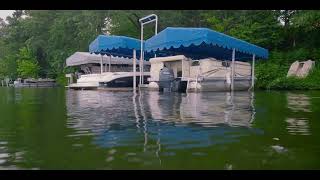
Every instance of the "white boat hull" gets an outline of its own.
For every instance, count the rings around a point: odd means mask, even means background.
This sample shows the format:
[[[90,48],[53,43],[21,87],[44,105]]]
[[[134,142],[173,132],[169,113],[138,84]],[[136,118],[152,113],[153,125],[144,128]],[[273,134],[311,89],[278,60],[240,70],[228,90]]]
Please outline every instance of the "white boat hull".
[[[121,87],[132,87],[133,85],[133,72],[104,72],[106,73],[98,74],[93,74],[83,75],[78,79],[76,83],[71,84],[66,87],[73,89],[95,89],[99,87],[116,87],[114,88]],[[143,74],[145,78],[145,82],[150,75],[150,72],[144,72]],[[139,82],[139,72],[137,72],[136,75],[137,82]],[[138,84],[140,83],[135,83]]]

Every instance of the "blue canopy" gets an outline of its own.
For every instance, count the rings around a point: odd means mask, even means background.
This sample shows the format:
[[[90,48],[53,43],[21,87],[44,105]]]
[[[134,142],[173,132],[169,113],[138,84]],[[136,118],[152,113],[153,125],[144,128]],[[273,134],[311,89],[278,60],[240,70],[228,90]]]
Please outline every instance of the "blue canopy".
[[[188,57],[193,58],[204,58],[211,57],[223,60],[231,60],[232,54],[232,49],[235,48],[236,52],[236,60],[247,60],[252,59],[252,55],[255,54],[257,58],[261,58],[265,59],[268,58],[268,50],[249,43],[221,33],[212,30],[207,28],[188,28],[172,27],[168,27],[156,35],[145,41],[145,49],[148,54],[152,54],[156,53],[157,56],[167,56],[171,55],[182,54]]]
[[[136,49],[137,57],[137,59],[140,55],[140,51],[141,47],[140,40],[133,38],[124,36],[104,35],[99,35],[95,40],[90,43],[89,48],[89,52],[99,54],[99,53],[104,54],[109,54],[114,56],[131,57],[133,56],[133,49]]]

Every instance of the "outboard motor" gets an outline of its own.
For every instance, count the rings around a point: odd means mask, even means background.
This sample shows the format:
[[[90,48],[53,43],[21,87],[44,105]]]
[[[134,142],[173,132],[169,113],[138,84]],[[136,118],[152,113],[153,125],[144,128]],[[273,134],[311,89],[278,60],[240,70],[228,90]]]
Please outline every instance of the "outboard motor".
[[[175,78],[174,79],[174,74],[173,70],[166,67],[164,67],[160,70],[159,77],[159,90],[162,91],[171,91],[172,87],[172,82],[173,82]]]
[[[172,91],[177,92],[186,92],[187,86],[187,81],[181,81],[181,77],[180,79],[179,77],[175,79],[172,83]]]

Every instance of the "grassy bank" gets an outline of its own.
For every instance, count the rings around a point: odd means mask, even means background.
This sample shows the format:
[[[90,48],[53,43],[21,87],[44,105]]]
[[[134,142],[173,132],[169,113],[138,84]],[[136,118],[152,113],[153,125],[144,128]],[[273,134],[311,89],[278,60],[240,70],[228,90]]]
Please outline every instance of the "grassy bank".
[[[293,50],[295,51],[285,52],[279,52],[275,51],[270,53],[270,58],[266,61],[257,63],[256,68],[256,77],[257,79],[256,84],[256,88],[260,89],[291,90],[309,90],[320,89],[320,68],[319,64],[320,54],[319,50],[314,50],[310,51],[303,49]],[[316,62],[316,66],[309,74],[306,78],[286,77],[288,71],[292,63],[297,60],[302,61],[307,60],[310,59]]]

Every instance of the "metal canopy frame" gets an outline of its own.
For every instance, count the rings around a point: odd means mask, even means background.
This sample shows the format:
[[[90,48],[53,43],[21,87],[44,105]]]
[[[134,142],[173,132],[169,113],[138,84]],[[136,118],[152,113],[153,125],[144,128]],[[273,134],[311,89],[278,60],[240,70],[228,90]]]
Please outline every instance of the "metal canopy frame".
[[[100,63],[100,74],[104,73],[103,72],[111,72],[111,60],[112,56],[115,56],[111,54],[113,53],[100,53],[101,58]],[[107,63],[106,61],[105,63],[103,58],[105,54],[108,58],[108,54],[109,55],[108,62],[108,71],[107,70]],[[103,68],[103,64],[105,64],[105,67],[103,71]]]
[[[233,48],[232,53],[232,62],[231,77],[232,75],[231,80],[231,91],[234,91],[234,85],[235,69],[235,56],[236,52],[235,48]],[[248,89],[250,90],[254,88],[254,84],[255,72],[255,56],[257,55],[253,54],[252,55],[251,76],[251,87]]]
[[[149,15],[139,19],[141,30],[141,42],[140,59],[140,68],[139,66],[140,73],[139,86],[143,85],[144,81],[144,74],[143,76],[144,70],[143,60],[144,58],[143,35],[143,31],[144,25],[154,22],[155,22],[155,35],[157,35],[158,27],[158,16],[155,14],[151,14]]]

